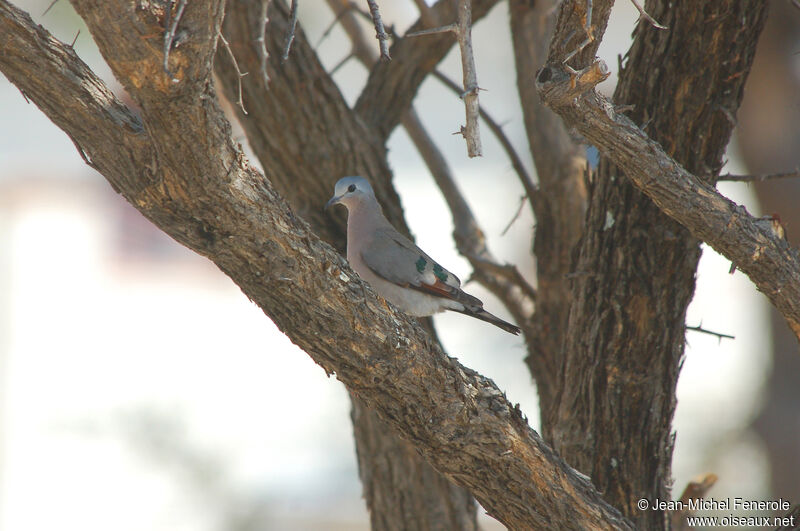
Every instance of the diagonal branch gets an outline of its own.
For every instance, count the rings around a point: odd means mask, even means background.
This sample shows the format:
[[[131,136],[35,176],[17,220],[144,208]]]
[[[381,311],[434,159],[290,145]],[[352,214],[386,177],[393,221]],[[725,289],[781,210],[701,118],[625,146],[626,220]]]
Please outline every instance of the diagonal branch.
[[[73,0],[110,66],[142,109],[146,132],[121,128],[118,117],[107,111],[104,124],[98,109],[109,102],[116,109],[125,109],[102,89],[101,101],[71,108],[72,120],[64,120],[58,106],[72,99],[89,102],[99,97],[93,91],[103,83],[25,14],[0,0],[0,30],[13,53],[0,55],[0,69],[52,118],[67,127],[85,118],[120,130],[120,145],[108,142],[104,127],[80,132],[98,169],[137,209],[179,242],[212,260],[298,345],[329,373],[333,373],[414,445],[439,470],[471,490],[495,517],[512,529],[545,527],[631,529],[630,524],[600,497],[591,484],[554,454],[491,381],[464,367],[431,344],[428,336],[412,319],[385,308],[331,247],[320,240],[272,187],[271,181],[255,170],[230,137],[230,128],[215,99],[206,60],[213,55],[222,17],[221,2],[188,2],[183,21],[194,40],[175,59],[188,63],[177,71],[179,98],[165,93],[161,54],[138,38],[140,31],[154,32],[160,21],[154,6],[140,11],[140,6]],[[137,77],[140,70],[159,73],[161,77]],[[42,67],[29,72],[33,63]],[[66,77],[62,71],[80,74]],[[113,31],[107,22],[113,16]]]
[[[608,69],[602,61],[596,61],[575,76],[551,65],[542,70],[537,79],[537,87],[544,101],[615,163],[623,169],[633,184],[654,201],[662,211],[683,225],[696,237],[704,241],[746,273],[782,314],[795,334],[800,339],[800,256],[788,243],[760,224],[743,207],[732,202],[707,183],[688,172],[664,152],[662,148],[624,115],[617,113],[611,103],[592,89],[607,76]]]

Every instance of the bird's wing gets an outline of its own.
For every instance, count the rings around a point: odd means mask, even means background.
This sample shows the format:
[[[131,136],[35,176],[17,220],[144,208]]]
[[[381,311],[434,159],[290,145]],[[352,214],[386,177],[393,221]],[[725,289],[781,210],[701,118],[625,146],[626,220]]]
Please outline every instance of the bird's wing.
[[[361,258],[373,273],[386,280],[400,286],[417,290],[430,295],[454,300],[469,306],[483,306],[479,300],[463,292],[460,288],[460,280],[427,255],[412,242],[391,227],[377,229],[370,240],[361,251]]]

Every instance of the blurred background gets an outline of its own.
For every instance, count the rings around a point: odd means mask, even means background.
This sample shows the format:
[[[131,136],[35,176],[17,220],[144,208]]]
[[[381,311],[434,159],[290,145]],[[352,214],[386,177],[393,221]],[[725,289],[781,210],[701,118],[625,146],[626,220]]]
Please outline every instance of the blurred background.
[[[346,390],[298,349],[214,265],[166,237],[115,194],[103,178],[84,165],[71,141],[4,78],[0,78],[0,529],[9,531],[72,530],[356,530],[369,528],[358,478]],[[698,273],[697,293],[686,324],[736,336],[732,341],[689,331],[675,419],[674,497],[697,475],[712,472],[720,476],[712,496],[800,501],[800,362],[796,340],[743,273],[729,274],[729,262],[706,247]],[[800,12],[787,1],[774,1],[723,173],[763,173],[795,170],[800,161]],[[414,105],[452,167],[496,254],[531,274],[530,239],[534,222],[527,210],[502,234],[515,213],[507,207],[524,194],[498,143],[484,130],[484,158],[469,161],[462,138],[453,135],[464,119],[462,102],[435,80],[426,81]],[[539,428],[536,392],[524,363],[522,340],[454,314],[434,318],[444,345],[459,361],[493,379]],[[469,277],[469,265],[455,253],[447,207],[405,133],[399,127],[390,140],[390,157],[408,221],[420,245],[464,280]],[[516,89],[506,3],[501,3],[473,31],[482,104],[503,128],[531,168]],[[59,1],[44,15],[51,0],[14,1],[62,41],[75,43],[75,50],[118,94],[122,93],[69,2]],[[779,213],[797,246],[800,187],[794,179],[752,185],[723,183],[720,190],[756,215]],[[349,53],[350,45],[339,27],[320,40],[334,18],[323,2],[300,2],[300,23],[329,69]],[[613,68],[627,49],[638,15],[631,2],[618,2],[599,54]],[[348,102],[354,102],[366,78],[366,70],[351,60],[334,74]],[[417,17],[412,1],[381,3],[384,20],[402,33]],[[503,314],[500,304],[478,285],[467,286],[494,312]],[[459,56],[450,54],[441,69],[460,79]],[[503,528],[487,516],[480,517],[486,529]],[[614,76],[600,87],[613,93]]]

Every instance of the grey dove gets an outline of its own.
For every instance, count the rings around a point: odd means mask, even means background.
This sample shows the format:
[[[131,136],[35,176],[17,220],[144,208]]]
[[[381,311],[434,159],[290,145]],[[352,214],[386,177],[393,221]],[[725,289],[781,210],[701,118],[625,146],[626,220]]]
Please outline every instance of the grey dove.
[[[452,310],[485,321],[513,334],[520,334],[520,329],[483,309],[483,303],[477,298],[464,292],[457,277],[445,269],[394,228],[385,217],[369,182],[361,176],[343,177],[336,183],[333,197],[326,203],[326,209],[336,204],[343,204],[348,210],[347,235],[347,259],[351,266],[377,293],[406,313],[415,316],[427,316],[446,310]]]

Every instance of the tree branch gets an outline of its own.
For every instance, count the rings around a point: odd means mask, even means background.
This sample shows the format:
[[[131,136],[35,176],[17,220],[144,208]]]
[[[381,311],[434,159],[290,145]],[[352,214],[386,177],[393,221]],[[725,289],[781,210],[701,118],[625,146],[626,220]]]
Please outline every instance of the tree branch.
[[[479,98],[478,93],[480,89],[478,84],[472,47],[471,31],[472,23],[471,0],[459,0],[458,9],[456,37],[458,41],[461,53],[463,84],[464,91],[461,96],[465,103],[466,124],[461,133],[467,141],[468,157],[482,156],[482,149],[479,130]]]
[[[471,0],[458,0],[457,22],[445,26],[406,33],[406,37],[412,37],[451,32],[455,35],[460,48],[462,67],[463,90],[458,91],[460,98],[464,100],[465,105],[466,125],[461,127],[460,133],[466,140],[469,158],[482,155],[478,116],[480,111],[479,100],[479,88],[474,60],[471,35],[472,17]],[[426,7],[421,9],[428,19],[437,19],[432,9]]]
[[[289,28],[287,32],[282,55],[281,57],[283,63],[287,61],[295,35],[297,25],[298,7],[298,0],[291,0]]]
[[[267,63],[269,55],[266,44],[266,27],[268,23],[268,9],[271,0],[261,0],[260,12],[258,19],[259,23],[257,36],[255,40],[257,44],[257,52],[259,60],[260,71],[264,85],[268,87],[270,80],[267,71]]]
[[[721,342],[721,339],[735,339],[735,336],[718,332],[714,332],[714,331],[703,328],[700,325],[696,326],[688,326],[684,326],[687,331],[692,331],[709,335],[716,336]]]
[[[754,175],[739,175],[727,173],[719,176],[717,181],[740,182],[761,182],[769,180],[785,179],[800,178],[800,171],[796,170],[795,171],[779,173]]]
[[[377,132],[382,144],[401,120],[404,113],[410,106],[422,82],[425,78],[445,56],[456,39],[448,33],[428,37],[423,46],[415,39],[404,38],[396,40],[389,50],[393,59],[392,63],[378,62],[373,66],[366,85],[355,106],[355,110],[370,127]],[[448,0],[441,0],[431,7],[431,13],[439,20],[455,20],[457,16],[457,8],[455,3]],[[473,22],[484,17],[499,0],[474,0],[472,7],[472,16]],[[411,33],[423,29],[424,23],[419,20],[407,30]]]
[[[618,167],[625,168],[626,174],[633,184],[654,201],[662,211],[683,225],[696,237],[704,241],[746,273],[782,314],[800,340],[800,258],[796,249],[790,248],[787,242],[759,224],[743,207],[732,202],[707,183],[688,172],[664,152],[662,148],[625,116],[616,112],[612,103],[591,89],[607,76],[608,70],[603,61],[596,61],[576,76],[552,66],[545,67],[537,78],[537,87],[544,101],[615,163]]]
[[[657,21],[645,11],[645,9],[641,6],[637,0],[631,0],[631,1],[639,13],[640,15],[639,19],[647,21],[649,24],[658,29],[666,30],[668,28]]]
[[[109,143],[102,127],[85,138],[93,147],[95,162],[136,208],[178,241],[213,260],[297,344],[319,364],[342,381],[419,449],[438,469],[469,488],[493,515],[510,528],[538,528],[555,525],[565,529],[596,528],[631,528],[615,509],[604,502],[588,481],[560,460],[541,440],[492,382],[462,366],[430,344],[427,334],[410,318],[386,309],[332,248],[319,239],[274,190],[269,180],[252,168],[230,137],[230,129],[215,100],[209,80],[210,64],[222,16],[221,2],[188,3],[183,21],[193,39],[176,54],[178,86],[166,94],[161,52],[138,37],[141,31],[153,32],[161,26],[157,10],[74,0],[111,68],[140,106],[148,129],[142,135],[154,149],[135,150],[139,135],[132,131],[123,136],[124,146]],[[21,12],[0,0],[0,30],[20,51],[0,57],[0,68],[15,83],[26,88],[31,100],[61,104],[68,99],[95,99],[90,87],[103,84],[84,67],[76,68],[77,59],[63,52],[64,45],[49,37]],[[142,182],[142,168],[153,163],[158,183]],[[25,68],[33,62],[49,67],[35,72],[36,82]],[[93,117],[93,113],[75,108],[76,119]],[[84,78],[60,75],[59,70],[84,73]],[[114,156],[121,148],[127,151],[128,160]],[[158,72],[160,76],[139,77],[141,72]],[[108,116],[109,126],[119,126]],[[114,18],[113,32],[107,20]],[[63,86],[50,83],[62,79]]]
[[[219,39],[228,53],[231,61],[236,72],[238,89],[238,95],[236,103],[241,110],[241,111],[245,116],[247,114],[242,97],[242,78],[249,73],[242,73],[240,70],[235,56],[232,51],[228,42],[220,32]],[[265,81],[269,81],[268,76]],[[265,69],[262,73],[266,73]]]
[[[391,60],[388,43],[389,38],[386,33],[381,17],[378,5],[376,0],[367,0],[371,17],[375,26],[377,39],[379,40],[380,56],[381,60],[386,61]]]
[[[163,67],[165,72],[169,75],[172,75],[169,68],[169,55],[172,49],[176,35],[177,27],[182,17],[186,4],[186,0],[177,0],[176,12],[173,18],[171,13],[172,9],[172,2],[169,2],[166,7],[166,22],[165,24],[166,30],[164,34]]]

